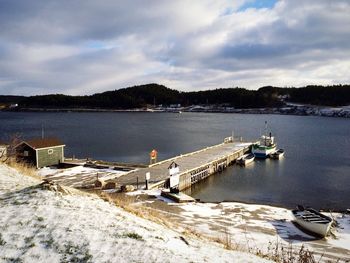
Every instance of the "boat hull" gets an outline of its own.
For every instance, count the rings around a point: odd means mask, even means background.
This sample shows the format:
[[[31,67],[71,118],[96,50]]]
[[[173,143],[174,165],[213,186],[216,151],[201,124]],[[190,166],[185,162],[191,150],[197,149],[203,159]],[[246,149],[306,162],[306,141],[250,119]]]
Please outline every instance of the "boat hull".
[[[254,160],[254,158],[250,159],[248,159],[244,160],[244,161],[243,165],[247,165],[253,162]]]
[[[252,154],[246,154],[242,156],[238,159],[237,158],[237,163],[241,165],[245,165],[244,166],[249,164],[253,162],[255,158],[256,157]]]
[[[270,155],[271,158],[274,159],[279,159],[283,157],[284,155],[284,150],[280,149],[275,152],[271,154]]]
[[[255,158],[254,154],[247,154],[243,155],[239,160],[238,158],[238,162],[240,165],[244,165],[244,166],[249,164],[253,162]]]
[[[293,210],[292,213],[293,213],[294,221],[300,226],[304,229],[317,235],[318,236],[325,237],[328,233],[330,230],[332,223],[332,219],[319,213],[315,214],[314,213],[315,220],[314,218],[312,222],[307,220],[307,216],[303,216],[302,211],[297,210]],[[316,218],[319,216],[319,219]],[[315,212],[314,210],[313,213]]]
[[[253,146],[252,151],[252,152],[256,158],[267,158],[273,153],[276,151],[276,146],[270,146],[272,147],[264,146]]]

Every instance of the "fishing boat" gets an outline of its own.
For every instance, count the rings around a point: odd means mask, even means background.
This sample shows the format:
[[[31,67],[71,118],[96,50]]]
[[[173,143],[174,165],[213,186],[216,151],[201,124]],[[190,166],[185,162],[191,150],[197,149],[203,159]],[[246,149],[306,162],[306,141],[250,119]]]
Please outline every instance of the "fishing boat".
[[[253,162],[255,158],[254,154],[250,153],[248,154],[243,155],[237,159],[237,163],[241,165],[245,165],[244,166],[248,164]]]
[[[266,135],[261,136],[261,139],[259,143],[255,144],[252,145],[252,152],[256,158],[265,158],[270,157],[268,156],[276,151],[276,145],[274,142],[274,137],[273,137],[270,132],[270,136],[266,136]]]
[[[271,154],[270,153],[270,158],[275,159],[279,159],[284,156],[284,149],[279,149],[276,151]]]
[[[329,217],[311,208],[305,208],[299,205],[297,209],[292,210],[292,213],[295,220],[294,221],[304,229],[318,235],[322,237],[324,237],[329,233],[333,220]]]
[[[274,137],[272,136],[271,131],[268,136],[267,133],[267,123],[265,120],[265,135],[262,135],[260,141],[257,143],[252,145],[252,152],[256,158],[267,158],[273,153],[276,151],[276,145],[274,141]]]

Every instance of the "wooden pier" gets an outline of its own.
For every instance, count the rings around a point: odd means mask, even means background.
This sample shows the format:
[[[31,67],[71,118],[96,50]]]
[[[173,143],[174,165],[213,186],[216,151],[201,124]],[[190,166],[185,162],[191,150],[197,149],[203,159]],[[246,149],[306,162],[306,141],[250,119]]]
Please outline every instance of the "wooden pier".
[[[182,155],[153,164],[146,168],[139,168],[115,179],[110,180],[119,185],[128,185],[145,184],[146,173],[150,173],[150,179],[148,182],[149,189],[163,187],[166,182],[169,178],[169,173],[168,168],[172,162],[174,162],[179,165],[180,172],[179,173],[179,190],[181,191],[189,187],[193,184],[224,169],[228,166],[235,162],[235,160],[249,150],[252,143],[233,142],[226,139],[224,143],[205,148],[200,150]]]

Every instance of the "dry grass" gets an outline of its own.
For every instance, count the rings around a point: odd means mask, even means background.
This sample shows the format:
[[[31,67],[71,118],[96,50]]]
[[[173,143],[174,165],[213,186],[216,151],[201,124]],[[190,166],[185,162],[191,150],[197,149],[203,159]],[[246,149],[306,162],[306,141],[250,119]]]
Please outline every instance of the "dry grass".
[[[147,207],[143,205],[138,201],[140,201],[137,196],[131,196],[121,193],[112,195],[104,192],[102,192],[98,195],[104,200],[114,204],[119,207],[123,208],[124,210],[137,216],[157,223],[171,228],[177,227],[174,223],[171,223],[164,213],[158,210]]]
[[[220,243],[222,243],[223,244],[225,249],[232,250],[242,250],[239,244],[233,241],[230,233],[229,232],[228,228],[225,228],[223,236]]]
[[[266,253],[264,253],[260,250],[256,249],[253,253],[263,258],[265,258],[275,261],[273,262],[288,263],[311,263],[322,262],[323,258],[323,255],[319,256],[318,260],[316,260],[316,256],[314,252],[310,250],[303,245],[299,246],[293,246],[292,242],[287,245],[283,245],[278,239],[275,243],[269,243],[268,249]]]
[[[42,178],[37,174],[37,170],[33,166],[26,164],[28,163],[19,162],[12,158],[10,158],[6,160],[5,164],[13,168],[19,172],[20,173],[26,176],[29,176],[36,179],[42,180]]]

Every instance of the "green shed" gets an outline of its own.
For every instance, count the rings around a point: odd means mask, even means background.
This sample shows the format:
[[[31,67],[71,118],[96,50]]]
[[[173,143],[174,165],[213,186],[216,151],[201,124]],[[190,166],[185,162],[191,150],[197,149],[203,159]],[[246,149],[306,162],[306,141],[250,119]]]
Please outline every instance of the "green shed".
[[[65,145],[57,138],[38,138],[40,139],[35,139],[23,141],[15,147],[16,151],[17,158],[28,163],[32,164],[38,168],[41,168],[47,166],[57,165],[64,161],[64,149]]]

